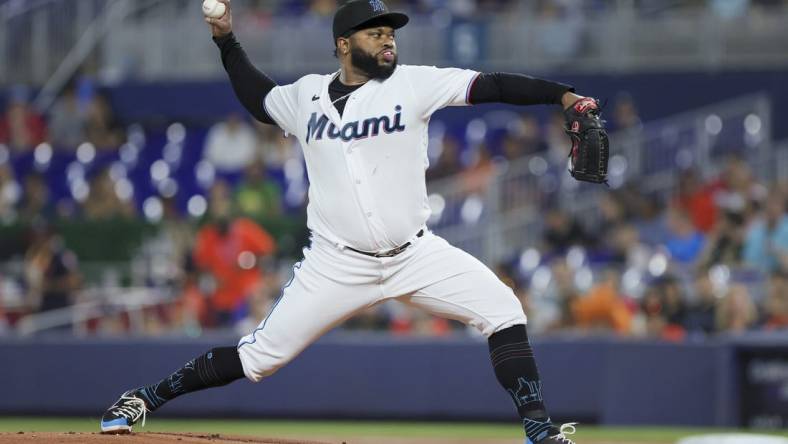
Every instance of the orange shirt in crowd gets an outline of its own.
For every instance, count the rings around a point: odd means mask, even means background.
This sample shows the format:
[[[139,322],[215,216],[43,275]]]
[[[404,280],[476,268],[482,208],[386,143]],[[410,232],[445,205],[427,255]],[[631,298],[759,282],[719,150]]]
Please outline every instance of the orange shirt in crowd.
[[[274,239],[262,228],[253,221],[246,218],[239,218],[230,223],[226,234],[223,235],[215,224],[205,225],[197,234],[194,253],[195,262],[200,269],[210,272],[216,280],[217,286],[212,298],[213,309],[228,311],[236,310],[256,288],[262,284],[262,276],[257,262],[260,256],[268,255],[274,252],[276,247]]]
[[[632,314],[626,303],[618,295],[615,288],[611,285],[603,283],[591,289],[587,295],[574,301],[571,306],[571,311],[576,322],[579,326],[586,327],[602,326],[613,330],[621,334],[625,334],[631,331]]]

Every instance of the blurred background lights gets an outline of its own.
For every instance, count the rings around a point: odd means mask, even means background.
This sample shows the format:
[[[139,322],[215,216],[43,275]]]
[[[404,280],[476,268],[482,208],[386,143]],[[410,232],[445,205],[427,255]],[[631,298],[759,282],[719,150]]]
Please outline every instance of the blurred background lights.
[[[731,272],[728,266],[719,264],[712,266],[709,270],[709,279],[711,282],[716,294],[722,296],[728,288],[731,278]]]
[[[143,212],[146,218],[151,222],[157,222],[161,220],[163,216],[163,205],[161,201],[158,197],[152,196],[146,199],[143,203]]]
[[[574,283],[577,289],[583,292],[590,290],[593,284],[593,273],[589,267],[582,267],[575,273],[574,278]]]
[[[250,270],[254,268],[257,262],[256,256],[252,252],[248,251],[242,251],[238,257],[238,266],[243,269]]]
[[[639,295],[639,290],[641,286],[642,280],[642,275],[641,271],[633,267],[625,271],[621,279],[621,283],[622,289],[625,293],[630,295],[635,296]]]
[[[94,145],[88,142],[84,142],[77,147],[76,156],[79,161],[84,164],[88,164],[94,160],[96,156],[96,151]]]
[[[183,124],[176,122],[168,126],[166,133],[168,143],[173,144],[179,144],[183,142],[185,138],[186,130]]]
[[[665,254],[661,253],[655,253],[651,258],[648,263],[648,269],[650,274],[654,277],[659,277],[663,275],[667,270],[668,264],[668,260]]]
[[[179,163],[182,157],[182,151],[183,149],[181,144],[169,143],[164,147],[162,154],[163,159],[170,164],[174,165]]]
[[[474,224],[478,222],[483,212],[484,204],[483,200],[479,196],[473,195],[466,198],[461,209],[461,217],[463,222],[467,224]]]
[[[150,166],[150,175],[152,179],[156,182],[162,181],[168,177],[170,173],[170,168],[168,164],[163,160],[157,160]]]
[[[113,162],[109,170],[109,174],[112,180],[117,181],[123,179],[127,177],[127,168],[123,163],[119,162]]]
[[[439,194],[434,193],[429,195],[428,199],[428,203],[430,207],[431,211],[430,219],[430,223],[434,223],[440,220],[445,209],[446,203],[445,199]]]
[[[484,141],[487,131],[487,125],[483,119],[479,118],[470,121],[466,128],[466,138],[470,144],[475,145],[480,143]]]
[[[610,157],[608,170],[611,175],[615,175],[620,176],[624,175],[627,169],[628,165],[628,161],[624,156],[620,155],[614,155]]]
[[[547,172],[549,166],[547,162],[543,157],[539,156],[534,156],[529,160],[528,165],[529,171],[533,174],[537,176],[541,176]]]
[[[541,255],[539,251],[535,248],[527,248],[520,256],[519,264],[520,270],[526,273],[529,273],[534,270],[539,266],[541,259]]]
[[[195,169],[195,175],[198,183],[202,188],[207,189],[214,183],[215,177],[216,172],[214,166],[209,162],[205,160],[201,160],[196,164]]]
[[[66,170],[67,181],[72,182],[78,180],[84,180],[85,174],[85,168],[81,163],[74,161],[69,164]]]
[[[131,124],[127,129],[127,139],[129,143],[138,147],[144,146],[146,142],[145,132],[141,124]]]
[[[760,117],[754,114],[748,114],[744,120],[744,127],[746,132],[751,135],[756,135],[760,133],[762,126],[762,122]]]
[[[206,213],[207,207],[207,201],[203,196],[199,195],[194,195],[188,200],[187,205],[187,210],[190,216],[197,218],[202,217]]]
[[[284,173],[287,180],[292,181],[302,180],[304,175],[304,165],[300,159],[291,158],[286,161],[284,167]]]
[[[114,186],[114,190],[119,199],[123,201],[127,201],[131,200],[134,195],[134,190],[132,182],[125,178],[121,178],[116,181]]]
[[[531,285],[533,290],[539,293],[543,293],[548,287],[552,279],[552,273],[549,267],[545,266],[539,266],[534,272],[531,279]]]
[[[718,135],[722,131],[723,125],[722,119],[718,115],[712,114],[707,117],[705,121],[705,128],[708,133],[712,135]]]
[[[579,246],[572,246],[568,251],[566,256],[566,260],[569,267],[576,270],[580,268],[584,263],[586,259],[586,252],[584,248]]]
[[[34,159],[36,164],[41,165],[47,165],[51,160],[53,156],[53,151],[51,145],[47,143],[42,143],[37,146],[34,151]]]
[[[87,199],[90,192],[90,187],[87,182],[82,179],[77,179],[70,183],[70,191],[74,199],[79,202],[83,202]]]
[[[135,163],[137,161],[139,150],[134,144],[126,143],[120,147],[119,152],[120,158],[124,163],[131,164]]]
[[[177,194],[178,190],[178,184],[174,179],[170,178],[166,178],[158,183],[157,187],[160,195],[165,198],[172,198]]]

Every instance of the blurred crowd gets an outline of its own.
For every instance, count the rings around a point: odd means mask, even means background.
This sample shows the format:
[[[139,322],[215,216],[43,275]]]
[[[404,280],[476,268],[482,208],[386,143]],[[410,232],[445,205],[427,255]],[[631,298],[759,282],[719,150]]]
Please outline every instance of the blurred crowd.
[[[0,220],[8,234],[0,253],[5,264],[0,270],[0,332],[25,328],[26,315],[61,313],[50,325],[86,334],[195,334],[216,328],[247,332],[266,315],[291,273],[290,266],[297,258],[281,254],[283,240],[266,229],[266,223],[288,215],[303,215],[306,199],[306,178],[297,143],[273,127],[254,124],[234,114],[189,138],[194,129],[170,124],[153,161],[144,164],[138,159],[152,150],[147,131],[116,119],[108,96],[86,81],[75,81],[66,88],[46,116],[35,111],[24,88],[15,90],[0,115]],[[659,195],[642,192],[637,183],[620,184],[595,197],[596,217],[556,204],[557,188],[548,181],[500,188],[502,211],[515,206],[534,206],[544,215],[539,239],[519,256],[493,266],[521,300],[534,333],[607,334],[680,340],[690,337],[788,328],[788,185],[761,183],[744,160],[734,156],[714,176],[691,168],[679,170],[675,188]],[[460,201],[487,194],[503,165],[526,161],[534,175],[564,177],[568,144],[560,111],[544,115],[522,113],[509,117],[501,128],[490,128],[477,118],[456,132],[435,123],[431,136],[427,177],[433,184],[450,183]],[[57,228],[64,221],[120,227],[120,221],[147,221],[157,228],[140,240],[127,266],[145,268],[142,279],[122,279],[108,274],[92,275]],[[456,322],[439,319],[396,303],[384,303],[352,319],[342,328],[389,331],[399,334],[447,335],[468,330]],[[637,132],[643,125],[633,98],[621,93],[610,106],[608,125],[612,132]],[[192,169],[186,168],[184,143],[197,143]],[[459,222],[446,214],[431,221],[434,227]],[[175,174],[179,167],[188,171],[189,180]],[[61,169],[55,165],[60,155],[68,159]],[[197,187],[187,193],[187,180]]]
[[[670,1],[636,0],[623,4],[616,0],[538,0],[526,2],[514,0],[386,0],[387,5],[392,9],[405,10],[417,13],[432,13],[442,10],[447,10],[456,15],[469,16],[491,12],[495,13],[506,12],[526,12],[547,17],[553,17],[557,14],[561,15],[583,13],[596,13],[629,7],[643,14],[665,13],[692,10],[703,11],[710,9],[723,17],[734,17],[755,10],[767,10],[771,8],[785,7],[787,2],[783,0],[694,0],[678,2]],[[311,14],[319,16],[332,16],[337,4],[337,0],[252,0],[249,4],[251,8],[261,13],[276,14],[292,14],[296,15]]]

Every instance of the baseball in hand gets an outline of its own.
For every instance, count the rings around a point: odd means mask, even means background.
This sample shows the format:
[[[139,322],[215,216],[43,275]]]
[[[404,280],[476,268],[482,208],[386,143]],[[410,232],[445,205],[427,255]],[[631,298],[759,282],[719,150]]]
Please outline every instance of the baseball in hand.
[[[225,13],[226,9],[225,4],[220,2],[216,0],[204,0],[202,4],[202,10],[205,16],[211,18],[218,18],[222,17]]]

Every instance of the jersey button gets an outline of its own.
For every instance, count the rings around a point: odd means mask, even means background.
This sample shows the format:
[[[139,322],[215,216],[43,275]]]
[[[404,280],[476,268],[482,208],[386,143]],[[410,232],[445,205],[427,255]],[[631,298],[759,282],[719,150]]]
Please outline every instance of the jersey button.
[[[368,218],[372,217],[372,212],[367,212],[366,215]]]
[[[361,180],[357,179],[356,179],[355,183],[358,185],[362,184],[361,183]]]

